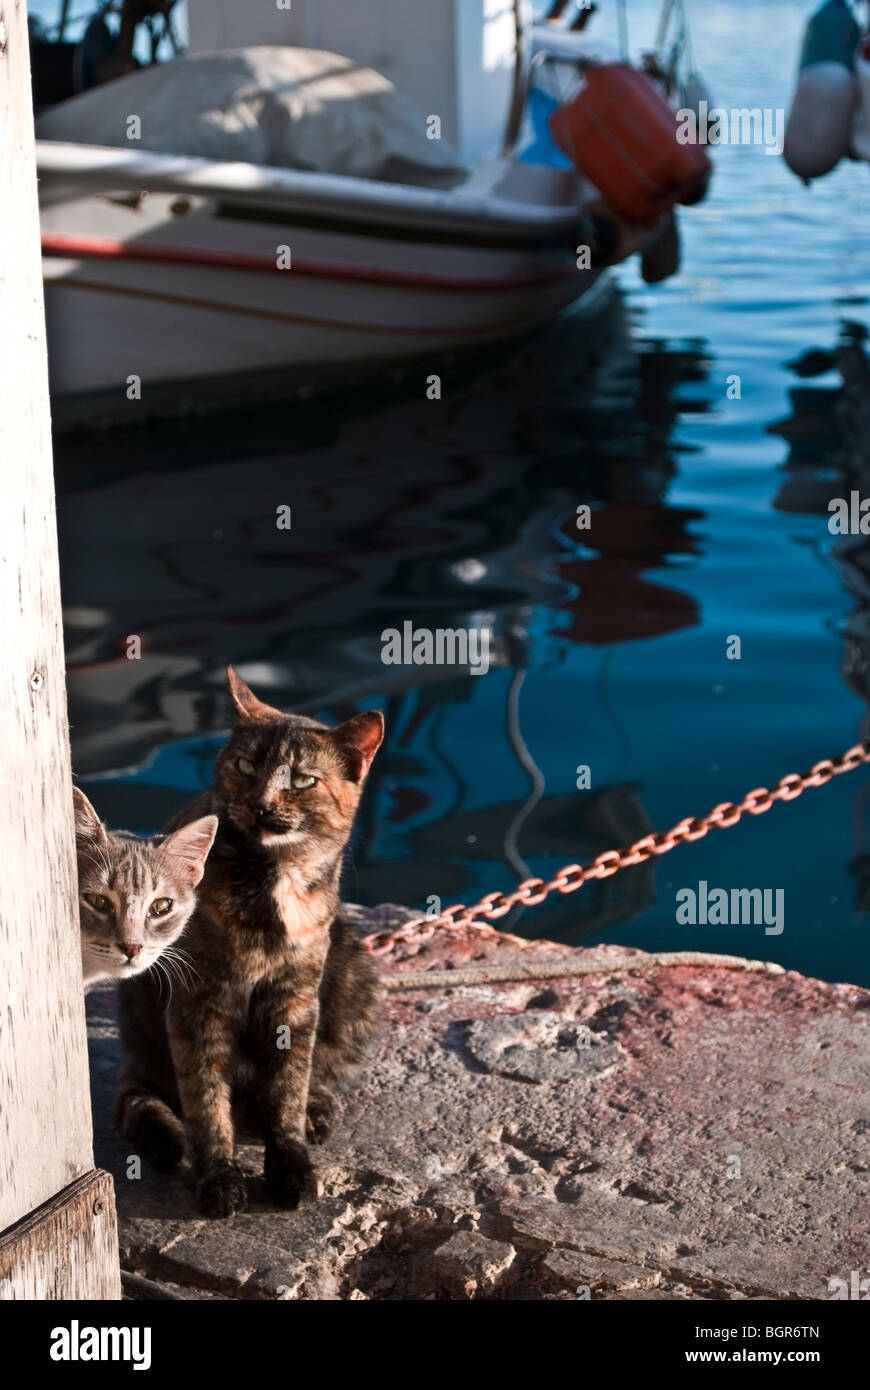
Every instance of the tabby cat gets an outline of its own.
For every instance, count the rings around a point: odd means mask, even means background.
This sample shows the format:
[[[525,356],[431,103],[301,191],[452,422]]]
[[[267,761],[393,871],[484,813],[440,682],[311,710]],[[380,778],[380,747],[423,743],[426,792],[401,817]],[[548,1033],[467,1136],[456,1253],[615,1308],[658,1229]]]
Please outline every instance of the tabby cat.
[[[235,1161],[236,1126],[254,1130],[265,1142],[264,1175],[273,1200],[292,1208],[315,1187],[305,1137],[321,1142],[331,1130],[338,1086],[362,1055],[377,1020],[381,989],[373,963],[337,911],[343,855],[370,766],[384,736],[382,714],[365,712],[332,729],[304,716],[286,714],[261,702],[230,667],[228,677],[235,717],[230,739],[218,757],[212,789],[178,817],[173,826],[213,811],[220,825],[184,942],[192,972],[164,1007],[153,979],[141,977],[124,984],[121,993],[122,1036],[130,1057],[118,1091],[117,1116],[122,1133],[160,1170],[173,1170],[187,1148],[199,1203],[206,1214],[221,1218],[244,1209],[247,1200],[244,1174]]]
[[[217,829],[217,818],[212,815],[196,820],[170,836],[146,840],[123,832],[107,832],[88,798],[79,788],[73,788],[76,839],[83,976],[86,983],[103,978],[124,979],[149,969],[165,955],[163,973],[185,973],[184,963],[175,946],[195,906],[197,886]]]

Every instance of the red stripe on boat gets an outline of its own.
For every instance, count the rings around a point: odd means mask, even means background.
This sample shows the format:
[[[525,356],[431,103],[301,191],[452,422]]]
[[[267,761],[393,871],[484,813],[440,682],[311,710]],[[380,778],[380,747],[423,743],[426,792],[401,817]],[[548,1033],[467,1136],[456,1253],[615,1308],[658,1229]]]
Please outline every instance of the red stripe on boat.
[[[45,255],[108,259],[140,260],[267,273],[274,273],[277,267],[274,259],[264,255],[240,252],[228,252],[202,248],[164,246],[147,243],[131,243],[109,239],[49,233],[42,235],[42,250]],[[577,273],[576,269],[560,268],[541,275],[481,279],[445,274],[424,274],[415,272],[315,262],[293,258],[291,273],[306,276],[433,290],[453,289],[483,292],[537,287],[571,278]]]

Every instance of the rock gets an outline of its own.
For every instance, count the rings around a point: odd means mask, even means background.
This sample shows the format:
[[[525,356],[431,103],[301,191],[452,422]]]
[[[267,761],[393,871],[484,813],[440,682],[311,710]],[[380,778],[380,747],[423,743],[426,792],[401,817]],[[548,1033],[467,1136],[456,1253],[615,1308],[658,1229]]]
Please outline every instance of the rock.
[[[829,1280],[869,1275],[870,1217],[866,1201],[870,1074],[870,991],[799,976],[685,965],[634,971],[613,968],[614,958],[646,960],[642,952],[611,946],[581,949],[464,929],[438,932],[428,941],[389,938],[378,965],[396,983],[408,971],[498,967],[517,978],[442,988],[390,989],[380,1039],[350,1092],[329,1144],[312,1152],[321,1198],[295,1212],[275,1211],[262,1184],[262,1147],[242,1146],[239,1159],[250,1169],[249,1210],[225,1222],[205,1221],[196,1207],[185,1171],[166,1179],[136,1164],[112,1127],[112,1084],[120,1060],[115,993],[106,988],[88,994],[96,1159],[115,1176],[123,1269],[183,1297],[245,1300],[576,1299],[585,1286],[593,1299],[816,1299],[829,1297]],[[412,914],[387,904],[374,911],[347,909],[358,931],[395,932]],[[575,961],[597,966],[584,977],[546,975],[549,967]]]
[[[539,1082],[589,1078],[601,1074],[619,1063],[620,1056],[617,1044],[605,1042],[572,1019],[550,1012],[525,1013],[475,1021],[468,1027],[467,1049],[488,1071],[532,1082]]]
[[[659,1271],[622,1263],[597,1256],[557,1248],[545,1256],[538,1267],[544,1279],[551,1278],[562,1286],[573,1290],[579,1298],[586,1289],[594,1293],[600,1290],[651,1289],[661,1281],[661,1275]]]
[[[432,1292],[457,1299],[468,1299],[494,1291],[514,1261],[516,1252],[509,1244],[489,1239],[475,1231],[460,1231],[422,1259],[418,1269],[418,1284],[422,1296]]]
[[[628,1262],[650,1258],[660,1268],[673,1262],[680,1240],[680,1223],[661,1211],[600,1193],[589,1185],[576,1202],[568,1204],[532,1197],[497,1202],[493,1211],[494,1227],[525,1251],[543,1251],[554,1248],[604,1256],[613,1255]]]

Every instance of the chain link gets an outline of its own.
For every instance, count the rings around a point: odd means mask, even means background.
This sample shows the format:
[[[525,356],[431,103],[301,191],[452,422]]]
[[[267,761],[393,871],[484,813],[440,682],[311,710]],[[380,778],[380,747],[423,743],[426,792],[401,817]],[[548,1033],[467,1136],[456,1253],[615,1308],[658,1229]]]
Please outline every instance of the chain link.
[[[819,760],[808,772],[783,776],[773,789],[758,787],[747,793],[739,803],[721,802],[704,818],[685,818],[666,833],[648,834],[627,848],[602,852],[587,865],[571,864],[565,866],[549,881],[534,877],[521,883],[510,893],[495,891],[486,894],[475,905],[453,904],[436,917],[424,916],[412,919],[394,932],[380,932],[366,938],[366,946],[373,955],[387,954],[399,942],[421,943],[432,938],[437,930],[460,931],[472,923],[481,937],[503,939],[504,933],[484,924],[504,918],[515,906],[534,907],[545,901],[552,892],[568,895],[580,889],[589,880],[608,878],[620,871],[671,851],[679,845],[700,840],[713,828],[726,829],[736,825],[745,812],[756,817],[768,811],[776,801],[793,801],[807,788],[823,786],[834,777],[853,770],[870,761],[870,743],[859,743],[837,758]],[[533,944],[520,938],[512,938],[513,945],[527,946]]]

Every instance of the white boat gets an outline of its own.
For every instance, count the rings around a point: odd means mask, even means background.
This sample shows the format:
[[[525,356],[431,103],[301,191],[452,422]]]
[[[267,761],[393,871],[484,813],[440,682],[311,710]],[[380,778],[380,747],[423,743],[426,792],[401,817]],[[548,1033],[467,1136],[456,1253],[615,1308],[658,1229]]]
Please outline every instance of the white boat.
[[[250,42],[326,48],[383,70],[399,89],[413,92],[423,117],[437,111],[468,169],[467,177],[449,190],[330,173],[53,141],[38,142],[46,309],[53,411],[59,423],[135,416],[224,403],[254,393],[303,391],[381,370],[386,365],[437,364],[438,355],[506,340],[540,326],[590,290],[604,267],[650,239],[607,218],[596,190],[573,170],[523,162],[515,157],[531,69],[543,50],[540,32],[527,27],[522,1],[430,0],[422,17],[389,0],[368,0],[365,26],[345,0],[320,0],[262,14],[219,0],[190,0],[191,53]],[[561,58],[569,63],[582,55],[563,34]],[[577,253],[579,244],[593,246],[591,267]],[[431,58],[436,37],[444,62]]]

